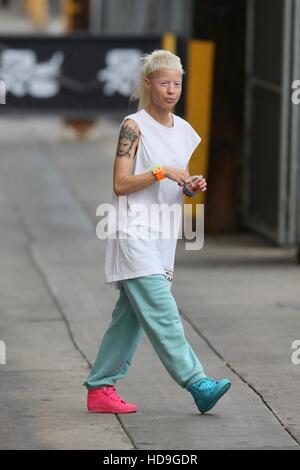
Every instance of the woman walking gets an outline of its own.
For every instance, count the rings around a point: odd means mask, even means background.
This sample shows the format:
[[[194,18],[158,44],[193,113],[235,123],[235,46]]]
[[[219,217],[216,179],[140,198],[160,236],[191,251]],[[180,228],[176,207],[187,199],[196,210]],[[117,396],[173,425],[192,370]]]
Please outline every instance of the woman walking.
[[[131,361],[142,335],[146,334],[167,371],[177,384],[191,393],[200,412],[204,413],[212,408],[230,387],[229,379],[216,380],[206,375],[200,362],[186,339],[176,303],[171,291],[175,254],[178,235],[178,224],[181,212],[175,209],[175,228],[172,233],[165,216],[160,224],[157,215],[153,218],[153,209],[169,208],[173,205],[181,210],[183,194],[191,196],[206,189],[205,177],[200,178],[193,186],[188,170],[188,163],[201,138],[186,120],[170,112],[181,97],[183,69],[179,57],[166,50],[156,50],[143,57],[143,66],[136,91],[132,96],[139,99],[138,111],[125,117],[121,124],[113,174],[113,222],[110,226],[105,253],[105,282],[120,291],[112,315],[112,319],[104,335],[94,364],[84,384],[87,389],[87,407],[90,412],[125,413],[137,412],[137,405],[124,402],[118,394],[114,385],[127,374]]]

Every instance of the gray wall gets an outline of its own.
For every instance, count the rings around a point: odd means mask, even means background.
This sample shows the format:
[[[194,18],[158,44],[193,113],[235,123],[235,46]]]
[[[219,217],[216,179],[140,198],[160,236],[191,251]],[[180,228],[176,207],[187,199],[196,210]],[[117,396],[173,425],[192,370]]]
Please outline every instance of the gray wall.
[[[161,34],[168,31],[185,36],[189,36],[191,32],[191,12],[192,0],[91,0],[91,30],[94,32],[102,32],[106,34],[126,34],[130,35],[135,34]]]

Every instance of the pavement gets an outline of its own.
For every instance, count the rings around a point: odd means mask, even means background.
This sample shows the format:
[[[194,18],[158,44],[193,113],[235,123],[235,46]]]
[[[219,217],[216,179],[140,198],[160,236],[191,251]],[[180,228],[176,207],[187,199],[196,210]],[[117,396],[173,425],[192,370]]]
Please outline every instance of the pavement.
[[[186,337],[202,363],[207,374],[218,378],[227,377],[232,380],[232,388],[208,414],[199,413],[190,394],[175,383],[164,368],[146,336],[142,338],[127,377],[116,385],[121,398],[138,405],[138,413],[125,415],[91,414],[86,411],[86,391],[82,384],[96,356],[100,341],[109,323],[118,292],[104,284],[104,242],[96,237],[96,208],[101,203],[111,201],[112,173],[119,121],[103,114],[99,119],[93,141],[87,142],[63,141],[61,120],[55,117],[1,117],[0,124],[0,338],[6,344],[6,364],[0,365],[0,449],[104,449],[109,450],[154,449],[299,449],[300,437],[299,393],[300,387],[300,366],[292,363],[292,342],[300,339],[300,302],[299,298],[300,268],[296,263],[296,249],[277,247],[248,232],[205,237],[203,250],[186,250],[185,239],[179,239],[176,257],[173,293],[180,311]]]

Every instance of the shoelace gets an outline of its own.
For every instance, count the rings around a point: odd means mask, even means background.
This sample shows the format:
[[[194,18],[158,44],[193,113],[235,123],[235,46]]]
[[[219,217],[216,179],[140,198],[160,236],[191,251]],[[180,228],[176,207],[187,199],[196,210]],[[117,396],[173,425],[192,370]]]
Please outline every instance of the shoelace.
[[[196,386],[199,390],[204,391],[212,391],[217,383],[218,382],[214,379],[210,377],[207,377],[201,381],[199,385]]]
[[[114,386],[107,386],[105,390],[106,395],[110,397],[110,398],[114,400],[125,404],[125,400],[124,402],[117,393],[117,392]]]

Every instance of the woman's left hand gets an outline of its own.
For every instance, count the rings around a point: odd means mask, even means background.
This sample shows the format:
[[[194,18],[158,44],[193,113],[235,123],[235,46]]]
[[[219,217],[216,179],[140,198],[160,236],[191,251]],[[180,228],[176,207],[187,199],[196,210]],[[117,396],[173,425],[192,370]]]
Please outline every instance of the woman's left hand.
[[[207,187],[206,179],[201,175],[195,179],[195,177],[191,177],[190,181],[188,183],[188,189],[193,192],[195,193],[204,192],[206,191]],[[194,182],[193,180],[194,178]]]

